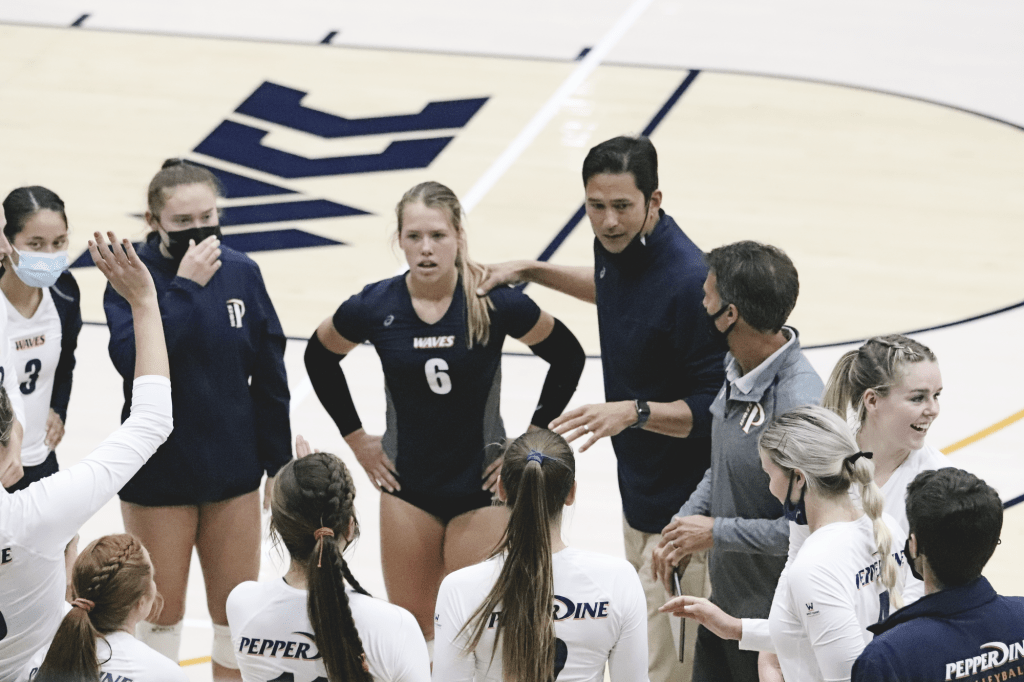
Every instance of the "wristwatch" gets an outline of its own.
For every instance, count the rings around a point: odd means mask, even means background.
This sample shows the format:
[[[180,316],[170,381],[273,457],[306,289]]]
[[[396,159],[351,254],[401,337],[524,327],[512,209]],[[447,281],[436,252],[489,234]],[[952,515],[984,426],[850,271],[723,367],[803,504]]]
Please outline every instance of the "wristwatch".
[[[640,429],[644,427],[650,416],[650,409],[647,401],[636,399],[634,401],[637,414],[637,420],[630,428]]]

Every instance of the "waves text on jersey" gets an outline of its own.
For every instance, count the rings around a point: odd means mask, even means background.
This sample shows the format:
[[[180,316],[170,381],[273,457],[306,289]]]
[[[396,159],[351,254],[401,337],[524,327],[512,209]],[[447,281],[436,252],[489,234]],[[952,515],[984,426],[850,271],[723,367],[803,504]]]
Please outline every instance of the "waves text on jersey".
[[[454,346],[455,335],[448,335],[446,336],[418,337],[414,337],[413,342],[413,349],[450,348]]]

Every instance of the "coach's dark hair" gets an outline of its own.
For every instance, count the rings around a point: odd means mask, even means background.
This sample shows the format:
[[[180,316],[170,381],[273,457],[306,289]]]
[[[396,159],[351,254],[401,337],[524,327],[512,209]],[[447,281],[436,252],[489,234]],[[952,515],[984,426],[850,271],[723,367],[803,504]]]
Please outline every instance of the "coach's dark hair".
[[[653,193],[659,187],[657,153],[648,137],[644,136],[632,137],[620,136],[601,143],[590,149],[583,163],[582,175],[584,187],[592,176],[605,173],[612,174],[631,173],[637,187],[644,196],[645,202],[649,202]]]
[[[799,291],[798,273],[793,263],[786,253],[777,247],[753,241],[741,241],[713,249],[706,257],[709,270],[714,274],[722,306],[735,305],[740,315],[752,328],[763,333],[777,333],[785,323],[796,304]]]
[[[3,230],[6,237],[11,241],[23,229],[26,222],[37,212],[43,210],[50,210],[60,215],[66,227],[67,221],[64,203],[56,193],[44,187],[38,186],[31,186],[18,188],[10,192],[3,202],[3,207],[5,223]]]
[[[182,185],[201,184],[209,186],[216,196],[223,196],[221,184],[213,173],[206,168],[186,161],[180,158],[173,158],[165,161],[160,170],[152,179],[149,185],[147,193],[147,203],[149,211],[157,222],[172,189]]]
[[[550,528],[560,520],[563,507],[575,481],[575,462],[572,450],[563,438],[551,431],[543,429],[524,433],[506,448],[500,478],[511,511],[504,538],[491,557],[507,552],[500,575],[491,591],[460,631],[469,633],[467,652],[475,649],[487,628],[491,614],[497,606],[502,605],[495,632],[496,641],[501,641],[503,676],[505,680],[549,682],[553,679],[555,650],[553,610],[554,595]],[[542,456],[530,459],[531,453],[537,453]]]
[[[936,356],[927,346],[905,336],[895,334],[871,338],[859,348],[849,351],[842,356],[831,373],[822,398],[822,405],[845,419],[851,409],[856,413],[859,424],[863,425],[867,415],[864,399],[865,392],[872,390],[881,397],[887,396],[893,386],[897,384],[908,364],[924,361],[936,361]]]
[[[340,458],[326,453],[315,453],[289,462],[277,473],[272,498],[271,529],[287,549],[293,561],[305,565],[308,595],[307,606],[310,624],[330,682],[372,680],[365,666],[364,648],[354,622],[345,586],[346,581],[358,593],[367,594],[352,575],[342,553],[351,528],[358,534],[354,508],[355,488],[349,471]],[[335,535],[314,536],[320,528],[329,528]]]
[[[135,607],[152,589],[153,572],[151,563],[146,560],[142,544],[131,534],[106,535],[93,542],[80,554],[73,567],[71,584],[74,603],[88,604],[88,608],[73,607],[61,621],[44,660],[32,682],[100,682],[100,665],[97,661],[96,639],[121,629]],[[158,595],[149,616],[154,619],[163,603]]]
[[[955,467],[921,472],[907,487],[906,504],[909,532],[916,536],[918,554],[924,554],[932,572],[944,589],[966,584],[977,578],[995,550],[998,543],[1003,521],[1003,506],[996,491],[977,476]]]

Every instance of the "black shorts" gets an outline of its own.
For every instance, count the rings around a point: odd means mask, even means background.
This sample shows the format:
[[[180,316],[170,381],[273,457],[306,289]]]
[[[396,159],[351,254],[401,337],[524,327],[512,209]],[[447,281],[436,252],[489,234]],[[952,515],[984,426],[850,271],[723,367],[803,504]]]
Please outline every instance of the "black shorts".
[[[485,490],[466,496],[438,495],[416,492],[403,489],[398,491],[388,493],[436,517],[446,524],[456,517],[477,509],[492,506],[494,498],[491,493]]]
[[[5,489],[10,493],[27,488],[30,484],[58,472],[59,468],[57,458],[55,452],[51,450],[46,459],[38,465],[24,467],[24,476],[18,481],[10,487]]]

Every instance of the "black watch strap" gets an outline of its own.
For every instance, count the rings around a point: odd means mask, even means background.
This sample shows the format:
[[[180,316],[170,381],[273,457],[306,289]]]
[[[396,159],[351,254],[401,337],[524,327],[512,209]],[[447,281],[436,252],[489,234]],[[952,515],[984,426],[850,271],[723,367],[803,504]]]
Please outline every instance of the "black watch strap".
[[[634,400],[637,416],[637,420],[630,428],[640,429],[644,427],[650,416],[650,409],[647,401],[638,399]]]

